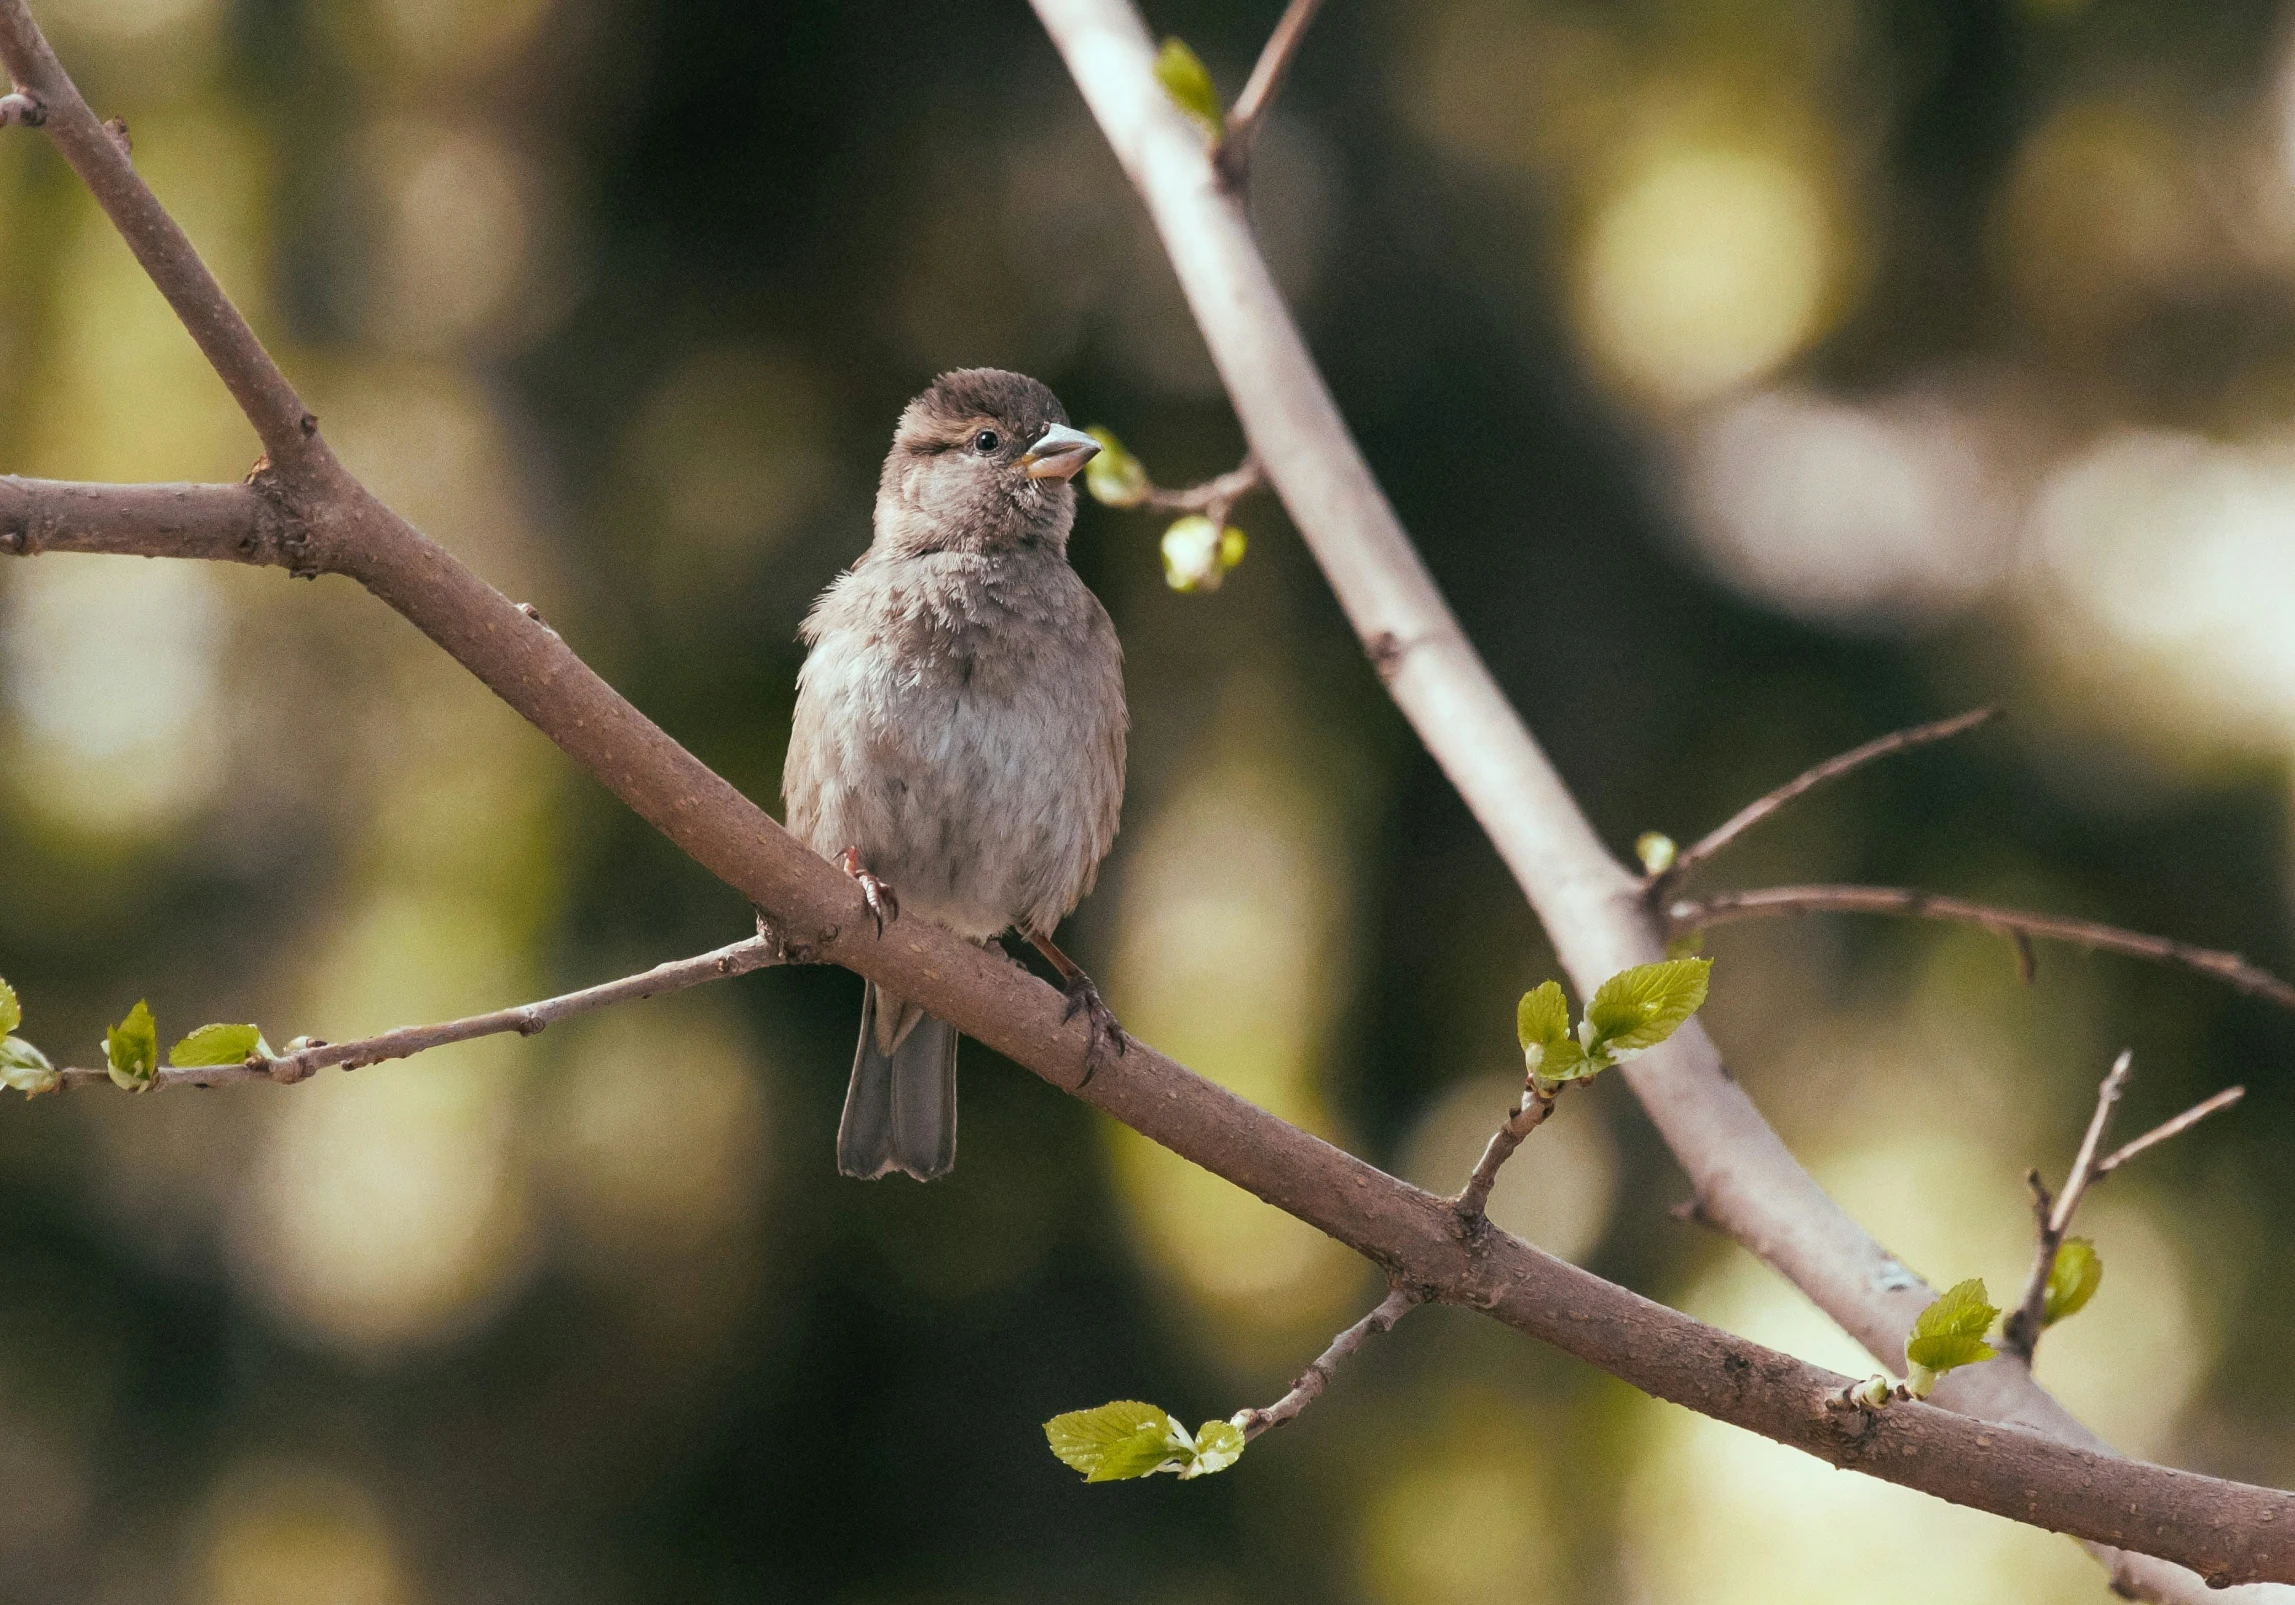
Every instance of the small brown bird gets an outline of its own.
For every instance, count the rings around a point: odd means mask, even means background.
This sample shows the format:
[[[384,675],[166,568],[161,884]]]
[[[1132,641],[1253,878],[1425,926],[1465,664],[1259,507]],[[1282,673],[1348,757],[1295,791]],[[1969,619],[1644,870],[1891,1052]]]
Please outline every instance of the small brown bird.
[[[821,595],[801,630],[807,645],[783,781],[790,830],[856,877],[880,925],[905,910],[985,945],[1015,926],[1060,973],[1072,1015],[1087,1011],[1094,1029],[1087,1066],[1124,1039],[1089,978],[1051,940],[1056,927],[1089,890],[1119,826],[1127,723],[1119,645],[1107,613],[1066,560],[1076,501],[1071,479],[1098,450],[1043,384],[1016,373],[977,368],[944,374],[904,409],[880,477],[871,548]],[[869,1179],[897,1171],[928,1181],[953,1168],[956,1139],[956,1030],[870,982],[865,993],[860,1035],[838,1138],[839,1170]]]

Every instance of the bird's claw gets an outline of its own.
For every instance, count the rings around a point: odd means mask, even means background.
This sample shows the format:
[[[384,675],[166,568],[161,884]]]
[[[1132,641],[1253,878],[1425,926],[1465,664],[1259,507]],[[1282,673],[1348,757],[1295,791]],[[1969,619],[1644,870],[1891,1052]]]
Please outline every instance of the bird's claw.
[[[1064,982],[1062,989],[1067,999],[1062,1023],[1072,1020],[1081,1012],[1087,1019],[1089,1035],[1079,1087],[1089,1084],[1108,1048],[1120,1057],[1127,1052],[1127,1040],[1121,1026],[1089,977],[1080,973]]]
[[[899,902],[893,888],[866,868],[856,847],[848,847],[839,856],[839,866],[859,885],[866,907],[876,923],[877,934],[881,937],[888,923],[899,918]]]

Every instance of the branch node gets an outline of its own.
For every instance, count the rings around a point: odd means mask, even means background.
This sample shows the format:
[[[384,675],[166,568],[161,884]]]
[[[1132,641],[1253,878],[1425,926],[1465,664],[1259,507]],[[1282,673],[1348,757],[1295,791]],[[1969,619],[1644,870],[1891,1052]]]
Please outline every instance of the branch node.
[[[122,156],[132,157],[133,143],[128,123],[125,119],[115,117],[104,121],[101,126],[117,146]]]
[[[44,125],[47,119],[47,107],[36,96],[20,91],[0,96],[0,127],[19,126],[36,128]]]

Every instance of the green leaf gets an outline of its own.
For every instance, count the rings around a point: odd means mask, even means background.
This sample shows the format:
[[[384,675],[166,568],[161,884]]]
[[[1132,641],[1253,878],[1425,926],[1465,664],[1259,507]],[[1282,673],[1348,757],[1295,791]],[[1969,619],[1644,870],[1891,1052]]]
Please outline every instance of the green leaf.
[[[1544,1047],[1569,1038],[1568,1004],[1558,982],[1550,979],[1522,995],[1518,1005],[1518,1038],[1526,1054],[1534,1047]]]
[[[1194,1452],[1187,1466],[1177,1473],[1182,1481],[1225,1470],[1239,1459],[1247,1445],[1242,1429],[1230,1421],[1211,1421],[1204,1424],[1196,1434]]]
[[[1585,1014],[1593,1038],[1586,1044],[1590,1055],[1637,1053],[1664,1041],[1703,1004],[1706,999],[1711,960],[1691,957],[1638,966],[1612,976],[1597,991]]]
[[[1091,1483],[1148,1476],[1169,1461],[1181,1459],[1190,1446],[1184,1429],[1161,1408],[1138,1401],[1115,1401],[1096,1408],[1059,1415],[1043,1425],[1052,1452]]]
[[[169,1049],[168,1062],[173,1067],[208,1067],[240,1064],[264,1045],[259,1028],[252,1024],[216,1024],[203,1025]]]
[[[140,1001],[119,1025],[107,1029],[104,1043],[110,1079],[125,1090],[142,1091],[153,1085],[158,1059],[158,1048],[156,1024],[146,1001]]]
[[[1672,838],[1660,832],[1650,831],[1642,834],[1636,841],[1636,852],[1647,873],[1654,876],[1662,874],[1673,866],[1678,855],[1678,847]]]
[[[1610,1060],[1590,1058],[1577,1038],[1566,1036],[1560,1040],[1543,1046],[1534,1058],[1526,1052],[1527,1067],[1534,1078],[1549,1088],[1560,1083],[1590,1077],[1609,1067]]]
[[[61,1085],[61,1077],[42,1051],[20,1037],[8,1036],[0,1040],[0,1085],[28,1096],[57,1090]]]
[[[1179,108],[1200,123],[1213,138],[1220,137],[1224,129],[1224,116],[1218,96],[1207,69],[1200,59],[1184,41],[1173,37],[1164,39],[1155,62],[1155,75],[1167,94]]]
[[[22,1012],[17,993],[4,979],[0,979],[0,1036],[5,1036],[15,1031],[22,1021]]]
[[[1085,470],[1086,489],[1093,498],[1104,505],[1121,508],[1135,506],[1145,499],[1150,488],[1149,476],[1140,460],[1126,449],[1112,431],[1100,426],[1092,426],[1086,431],[1102,448],[1087,464]]]
[[[1986,1286],[1980,1277],[1959,1283],[1931,1303],[1917,1319],[1906,1347],[1907,1363],[1938,1375],[1958,1367],[1994,1358],[1996,1351],[1984,1338],[2001,1312],[1988,1301]]]
[[[2075,1314],[2087,1304],[2100,1286],[2102,1271],[2101,1260],[2091,1240],[2072,1236],[2061,1243],[2045,1289],[2042,1322],[2044,1328]]]

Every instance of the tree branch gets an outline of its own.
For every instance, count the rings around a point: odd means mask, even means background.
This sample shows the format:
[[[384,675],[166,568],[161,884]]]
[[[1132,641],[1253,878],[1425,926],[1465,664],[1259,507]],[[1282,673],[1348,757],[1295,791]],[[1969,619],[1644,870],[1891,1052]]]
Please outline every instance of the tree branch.
[[[1425,1300],[1425,1293],[1399,1284],[1372,1311],[1337,1335],[1331,1343],[1294,1382],[1289,1392],[1269,1407],[1245,1411],[1239,1421],[1246,1443],[1296,1417],[1325,1392],[1336,1369],[1352,1356],[1369,1335],[1387,1333],[1405,1315]]]
[[[2093,1178],[2101,1144],[2131,1072],[2132,1050],[2122,1050],[2100,1084],[2095,1107],[2062,1192],[2052,1199],[2035,1169],[2027,1178],[2034,1195],[2037,1224],[2035,1261],[2022,1297],[2002,1327],[2005,1347],[2029,1366],[2043,1325],[2046,1292],[2068,1227]]]
[[[152,1088],[179,1086],[209,1087],[254,1081],[294,1084],[329,1066],[351,1070],[411,1056],[439,1047],[496,1034],[536,1035],[558,1021],[615,1004],[654,997],[788,962],[788,956],[778,939],[764,933],[690,958],[665,962],[639,974],[548,999],[442,1023],[403,1027],[362,1039],[337,1043],[316,1041],[298,1051],[273,1057],[255,1055],[238,1065],[159,1068]],[[109,1081],[105,1068],[70,1067],[58,1070],[64,1088]]]
[[[1195,485],[1178,489],[1161,488],[1150,481],[1135,506],[1161,511],[1203,515],[1224,528],[1237,501],[1265,486],[1265,474],[1248,450],[1238,468]]]
[[[2235,1106],[2244,1097],[2244,1086],[2234,1086],[2216,1094],[2122,1146],[2096,1164],[2094,1180],[2100,1181],[2138,1155],[2186,1131],[2207,1117]]]
[[[1290,0],[1266,44],[1243,91],[1226,116],[1222,135],[1213,153],[1213,162],[1224,183],[1240,191],[1247,178],[1252,146],[1322,0]]]
[[[50,551],[207,559],[297,569],[303,561],[303,543],[285,509],[253,485],[173,484],[121,485],[73,483],[0,475],[0,551],[24,557]]]
[[[1850,885],[1806,885],[1716,894],[1699,900],[1677,900],[1665,910],[1669,931],[1680,934],[1749,919],[1828,912],[1885,914],[1978,926],[2012,939],[2041,937],[2096,951],[2108,951],[2188,969],[2220,981],[2243,993],[2295,1010],[2295,986],[2230,952],[2200,948],[2183,942],[2084,920],[2020,911],[1914,889]]]
[[[1463,1189],[1452,1203],[1461,1221],[1471,1225],[1481,1220],[1500,1169],[1535,1129],[1550,1115],[1562,1091],[1573,1083],[1563,1082],[1549,1091],[1530,1081],[1507,1118],[1493,1134]]]
[[[2132,1066],[2132,1052],[2123,1050],[2100,1085],[2095,1109],[2061,1194],[2052,1196],[2035,1169],[2026,1177],[2035,1199],[2036,1245],[2034,1265],[2020,1299],[2003,1326],[2003,1348],[2029,1366],[2045,1327],[2047,1291],[2069,1228],[2086,1193],[2130,1159],[2187,1130],[2208,1116],[2237,1104],[2245,1093],[2242,1087],[2229,1088],[2182,1112],[2104,1157],[2097,1157]]]
[[[1996,718],[2001,710],[1992,705],[1941,720],[1885,735],[1817,765],[1739,810],[1721,825],[1678,854],[1670,867],[1648,878],[1649,896],[1657,903],[1701,865],[1740,836],[1771,817],[1809,791],[1882,758],[1938,742],[1976,728]]]
[[[1463,1241],[1454,1209],[1269,1115],[1139,1043],[1079,1093],[1126,1124],[1347,1244],[1433,1296],[1481,1308],[1651,1392],[1847,1465],[1983,1509],[2195,1566],[2218,1580],[2295,1579],[2295,1497],[2125,1460],[2039,1433],[1913,1406],[1853,1429],[1824,1404],[1847,1380],[1705,1326],[1491,1230]],[[274,450],[280,501],[307,528],[312,569],[349,575],[410,620],[703,866],[736,888],[812,952],[878,981],[1056,1084],[1076,1090],[1090,1034],[1046,983],[929,923],[907,920],[877,932],[852,885],[611,690],[552,632],[502,598],[349,478],[299,413],[287,457]],[[1487,818],[1577,970],[1600,976],[1657,950],[1633,877],[1608,858],[1452,623],[1351,445],[1229,201],[1219,196],[1199,139],[1180,127],[1190,152],[1184,177],[1226,219],[1204,263],[1218,279],[1231,249],[1257,278],[1235,307],[1266,338],[1245,425],[1310,541],[1341,520],[1325,555],[1367,640],[1388,626],[1390,683]],[[1664,1130],[1702,1106],[1720,1148],[1689,1156],[1702,1201],[1742,1231],[1739,1196],[1713,1166],[1797,1168],[1745,1102],[1713,1104],[1713,1089],[1729,1087],[1694,1025],[1628,1071]],[[1802,1176],[1814,1208],[1776,1222],[1785,1235],[1759,1245],[1778,1263],[1809,1270],[1828,1292],[1889,1261]],[[1145,87],[1146,117],[1176,116],[1149,78],[1150,45],[1134,14],[1117,6],[1115,33],[1067,46],[1078,71]],[[269,442],[279,418],[259,347],[218,292],[179,312],[223,320],[218,368],[240,363],[234,391]],[[0,55],[22,83],[33,68],[52,107],[69,87],[17,0],[0,0]],[[163,288],[214,284],[170,222],[148,230],[137,251]],[[1919,1298],[1907,1276],[1846,1299],[1868,1331],[1900,1334]],[[112,172],[77,133],[66,152],[132,201],[151,199],[114,145]],[[1395,540],[1352,551],[1346,531],[1382,518]],[[1091,0],[1038,0],[1046,14],[1095,18]],[[2012,1401],[2059,1431],[2044,1393]],[[1237,385],[1234,341],[1211,339],[1232,387]],[[106,200],[125,232],[151,220]],[[1660,1096],[1659,1070],[1694,1097]],[[73,90],[74,125],[93,120]],[[1274,319],[1255,318],[1261,291]]]
[[[1168,101],[1153,77],[1154,44],[1129,0],[1031,0],[1154,222],[1250,444],[1398,705],[1459,792],[1538,913],[1574,983],[1587,994],[1607,975],[1663,955],[1662,923],[1642,901],[1640,878],[1612,858],[1460,629],[1356,447],[1259,253],[1237,196],[1218,182],[1195,126]],[[1691,1181],[1700,1215],[1771,1263],[1873,1353],[1892,1363],[1931,1292],[1815,1183],[1729,1075],[1702,1028],[1695,1022],[1621,1072]],[[2098,1452],[2105,1446],[2018,1367],[1967,1367],[1946,1380],[1937,1396],[1993,1420],[2016,1419]],[[2098,1555],[2120,1584],[2151,1598],[2195,1605],[2212,1598],[2196,1577],[2102,1546]]]

